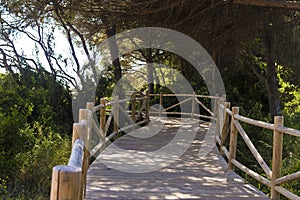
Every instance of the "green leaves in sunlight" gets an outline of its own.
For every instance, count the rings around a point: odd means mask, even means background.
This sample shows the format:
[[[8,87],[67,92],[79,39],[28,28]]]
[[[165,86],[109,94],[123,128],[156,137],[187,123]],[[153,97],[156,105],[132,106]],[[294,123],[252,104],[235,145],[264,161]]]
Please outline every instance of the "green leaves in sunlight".
[[[64,86],[48,77],[46,75],[40,76],[36,73],[29,70],[25,73],[26,79],[24,75],[20,75],[20,83],[15,82],[11,75],[5,74],[0,74],[0,173],[0,196],[6,199],[48,199],[49,195],[51,180],[51,173],[54,165],[66,163],[70,153],[71,145],[70,138],[72,122],[71,101],[70,92]]]

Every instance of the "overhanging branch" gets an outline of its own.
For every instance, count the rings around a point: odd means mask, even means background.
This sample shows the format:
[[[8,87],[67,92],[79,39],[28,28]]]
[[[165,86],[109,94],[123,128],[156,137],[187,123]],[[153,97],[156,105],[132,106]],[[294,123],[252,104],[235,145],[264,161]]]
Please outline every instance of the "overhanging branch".
[[[265,7],[281,8],[293,10],[300,10],[300,1],[277,1],[259,0],[234,0],[233,2],[237,4],[248,5],[254,6]]]

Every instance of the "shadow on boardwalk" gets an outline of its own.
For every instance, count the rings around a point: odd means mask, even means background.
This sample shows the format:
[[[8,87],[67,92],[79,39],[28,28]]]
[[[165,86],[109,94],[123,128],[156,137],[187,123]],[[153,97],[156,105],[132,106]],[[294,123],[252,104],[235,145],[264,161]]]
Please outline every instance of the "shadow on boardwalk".
[[[172,164],[165,166],[164,160],[152,162],[150,158],[142,160],[140,159],[146,157],[132,157],[128,154],[118,151],[118,148],[108,147],[93,163],[88,171],[86,199],[205,199],[270,199],[256,188],[249,184],[244,182],[242,178],[237,175],[233,172],[227,172],[227,164],[215,146],[204,158],[199,158],[199,150],[208,129],[208,123],[201,122],[198,127],[196,137],[182,156],[174,159],[170,158]],[[156,123],[151,123],[147,128],[141,130],[146,137],[148,129],[157,134],[144,138],[139,138],[126,135],[117,140],[114,144],[120,148],[139,155],[144,155],[150,152],[153,152],[166,145],[173,139],[175,134],[190,134],[188,133],[178,133],[178,128],[187,124],[180,124],[180,119],[170,118],[162,124],[156,119],[151,119]],[[141,163],[151,166],[157,165],[159,169],[151,172],[135,173],[126,172],[140,164]],[[113,163],[120,167],[119,170],[111,167],[109,163]]]

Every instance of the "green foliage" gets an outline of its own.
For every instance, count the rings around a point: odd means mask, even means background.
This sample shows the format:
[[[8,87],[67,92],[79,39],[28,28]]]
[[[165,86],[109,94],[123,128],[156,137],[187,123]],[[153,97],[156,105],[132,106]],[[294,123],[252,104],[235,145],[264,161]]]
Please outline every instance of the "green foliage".
[[[51,179],[51,175],[53,166],[62,163],[67,163],[67,160],[70,154],[70,138],[68,137],[62,138],[58,133],[54,133],[50,128],[42,128],[39,124],[35,124],[34,127],[28,127],[24,130],[21,130],[21,135],[25,137],[34,142],[31,149],[18,153],[15,158],[15,162],[19,167],[19,172],[15,179],[19,182],[14,189],[17,194],[22,190],[22,195],[30,197],[37,195],[47,197],[49,194]]]
[[[240,114],[248,117],[254,119],[271,122],[272,120],[268,114],[268,105],[265,93],[267,92],[262,82],[257,80],[253,75],[245,70],[240,69],[244,67],[239,67],[240,71],[239,70],[232,74],[229,68],[224,68],[222,71],[227,89],[229,98],[233,105],[232,106],[240,106]],[[282,66],[278,66],[277,75],[279,82],[279,88],[284,118],[284,126],[300,130],[299,122],[300,118],[299,106],[300,94],[299,86],[298,86],[290,82],[288,78],[291,72],[286,68]],[[273,135],[272,131],[241,123],[243,127],[251,140],[266,162],[271,168]],[[288,135],[284,135],[283,147],[283,158],[282,175],[285,175],[300,171],[300,162],[299,158],[300,138],[296,138]],[[266,177],[262,169],[253,156],[248,156],[252,154],[249,149],[240,136],[238,139],[238,144],[237,159],[246,166]],[[296,180],[282,185],[284,188],[288,189],[292,192],[299,195],[300,181]],[[240,174],[251,183],[267,194],[270,192],[269,188],[259,183],[255,180],[241,172]],[[257,61],[257,66],[260,66],[263,73],[264,63],[258,59]]]
[[[66,163],[67,159],[70,154],[70,138],[67,133],[71,133],[72,115],[70,107],[71,103],[70,93],[59,83],[46,76],[40,77],[35,73],[31,71],[26,71],[19,77],[20,83],[15,82],[12,76],[4,74],[0,74],[0,94],[2,98],[0,100],[0,195],[5,199],[47,199],[49,195],[52,168],[54,165]]]

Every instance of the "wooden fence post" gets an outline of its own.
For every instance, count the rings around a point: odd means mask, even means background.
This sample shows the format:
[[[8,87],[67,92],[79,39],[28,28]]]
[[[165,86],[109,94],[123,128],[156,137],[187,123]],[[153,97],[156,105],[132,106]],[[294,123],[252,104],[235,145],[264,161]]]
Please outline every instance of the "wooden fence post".
[[[75,124],[73,124],[72,137],[72,148],[75,142],[75,140],[80,138],[78,131],[78,130]]]
[[[238,131],[235,126],[234,123],[234,116],[235,114],[239,114],[239,107],[233,107],[232,110],[231,124],[230,139],[229,153],[228,168],[230,170],[234,169],[234,167],[231,161],[231,160],[236,158],[237,141]]]
[[[94,111],[94,103],[92,102],[87,102],[86,105],[86,109],[87,109],[93,113]]]
[[[92,141],[90,141],[92,137],[92,123],[94,111],[94,106],[95,106],[93,102],[87,102],[86,105],[86,109],[89,111],[88,116],[89,114],[89,119],[90,121],[88,125],[91,126],[87,128],[89,128],[88,137],[88,141],[89,143],[87,144],[88,146],[87,145],[88,149],[90,147],[90,143]]]
[[[114,96],[113,112],[114,122],[114,131],[116,134],[115,139],[119,138],[118,137],[119,127],[118,123],[119,125],[119,104],[118,100],[119,102],[119,98],[118,96]]]
[[[132,94],[131,103],[131,118],[133,122],[134,124],[136,120],[136,115],[135,117],[136,113],[136,93],[134,93]]]
[[[280,198],[280,193],[278,193],[275,189],[276,185],[275,183],[276,179],[280,178],[281,174],[282,154],[283,132],[282,134],[277,128],[280,126],[283,126],[284,122],[284,120],[283,116],[275,116],[274,119],[274,126],[273,145],[273,149],[272,168],[271,187],[271,199],[275,200],[279,200]]]
[[[150,118],[150,94],[148,90],[146,93],[147,100],[146,98],[146,116],[147,124],[149,122]]]
[[[160,93],[160,104],[159,113],[159,117],[161,117],[163,106],[163,93]]]
[[[81,186],[80,200],[81,198],[82,200],[85,196],[86,190],[86,184],[87,172],[89,165],[89,155],[90,157],[89,148],[89,139],[91,128],[91,124],[90,120],[91,114],[90,116],[89,110],[85,109],[80,109],[79,112],[79,122],[80,122],[85,119],[86,123],[82,129],[84,133],[80,133],[80,135],[84,142],[84,153],[82,167]]]
[[[228,133],[229,115],[226,111],[226,109],[230,109],[230,102],[225,102],[224,109],[224,121],[221,134],[221,146],[224,146],[225,144],[226,139],[227,139],[229,131]],[[222,153],[222,150],[221,151]]]
[[[193,92],[192,101],[192,106],[191,115],[191,119],[195,118],[194,117],[195,107],[195,101],[196,95],[195,97],[195,92]]]
[[[221,119],[222,116],[220,114],[220,104],[222,104],[221,99],[219,98],[216,100],[214,100],[214,117],[216,118],[215,139],[216,144],[217,142],[217,137],[220,137],[221,131],[220,132],[221,126],[221,124],[220,126],[222,120]]]
[[[82,198],[81,182],[82,170],[78,167],[64,166],[60,165],[54,167],[52,173],[52,180],[51,189],[50,200],[61,200],[68,199],[81,200]]]
[[[105,136],[106,132],[105,134],[106,118],[106,100],[103,98],[100,99],[100,104],[103,105],[100,109],[100,133],[101,137],[100,139],[103,144],[105,143]]]

